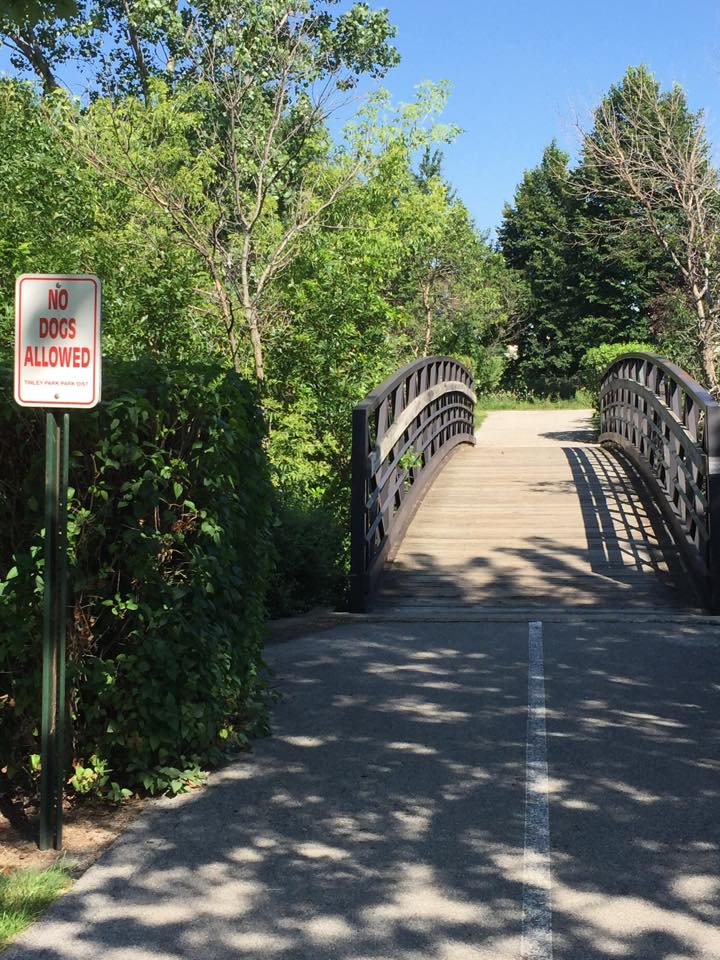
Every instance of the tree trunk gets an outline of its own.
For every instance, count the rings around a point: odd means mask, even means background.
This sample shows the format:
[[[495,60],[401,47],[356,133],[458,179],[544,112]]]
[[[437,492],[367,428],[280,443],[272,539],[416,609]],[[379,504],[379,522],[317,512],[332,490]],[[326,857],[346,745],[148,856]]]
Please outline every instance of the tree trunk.
[[[251,236],[248,228],[245,234],[240,262],[240,295],[253,351],[256,381],[262,386],[265,379],[264,361],[262,340],[259,327],[259,315],[257,304],[262,288],[256,288],[253,295],[251,288],[250,268],[251,256]]]
[[[712,343],[704,342],[702,346],[702,361],[704,374],[710,391],[716,399],[720,393],[720,385],[717,378],[716,357],[715,347]]]
[[[258,321],[259,319],[257,310],[254,305],[250,304],[245,309],[246,320],[248,327],[253,351],[256,379],[260,384],[264,383],[265,378],[263,348]]]
[[[422,293],[423,299],[423,304],[425,311],[425,318],[424,357],[429,355],[432,338],[433,326],[433,320],[432,305],[430,297],[431,287],[431,281],[429,277],[423,285]]]
[[[125,14],[129,44],[132,50],[136,65],[145,103],[149,102],[149,76],[146,62],[138,34],[132,19],[130,6],[128,0],[123,0],[123,6]]]
[[[693,295],[695,299],[696,311],[698,319],[698,334],[701,346],[701,352],[703,372],[707,387],[715,397],[720,393],[720,386],[717,375],[717,361],[716,350],[717,342],[715,318],[708,309],[706,301],[696,284],[693,284]]]
[[[231,357],[233,368],[238,375],[242,372],[238,354],[238,344],[234,326],[234,317],[231,302],[219,278],[214,274],[213,279],[216,294],[216,298],[219,311],[225,327],[231,352]]]

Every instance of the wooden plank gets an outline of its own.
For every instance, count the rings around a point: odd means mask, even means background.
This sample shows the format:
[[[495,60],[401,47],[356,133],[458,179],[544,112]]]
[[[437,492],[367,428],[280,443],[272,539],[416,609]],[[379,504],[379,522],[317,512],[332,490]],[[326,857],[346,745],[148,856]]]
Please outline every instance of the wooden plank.
[[[620,462],[592,443],[587,427],[588,412],[566,411],[490,413],[477,435],[477,446],[460,450],[422,502],[383,581],[381,610],[403,605],[454,607],[460,604],[503,609],[509,604],[548,604],[617,607],[651,606],[655,610],[694,606],[675,545],[652,508],[649,513]]]

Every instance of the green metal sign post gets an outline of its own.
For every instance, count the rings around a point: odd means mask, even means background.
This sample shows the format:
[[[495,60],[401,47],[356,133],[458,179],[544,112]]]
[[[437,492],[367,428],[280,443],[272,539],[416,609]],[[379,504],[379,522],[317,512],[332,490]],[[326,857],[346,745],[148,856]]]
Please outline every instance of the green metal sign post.
[[[65,721],[68,708],[65,686],[66,635],[68,608],[67,563],[67,505],[69,473],[69,410],[91,409],[99,403],[101,394],[101,288],[99,279],[92,275],[47,275],[23,274],[16,282],[14,399],[20,406],[45,409],[46,433],[43,643],[42,647],[41,758],[39,849],[62,849],[63,792],[70,759],[66,747]]]
[[[45,526],[44,561],[44,599],[40,806],[39,846],[41,850],[62,849],[62,804],[66,762],[65,737],[66,696],[65,691],[65,660],[67,593],[67,502],[69,459],[69,413],[52,411],[46,413]]]

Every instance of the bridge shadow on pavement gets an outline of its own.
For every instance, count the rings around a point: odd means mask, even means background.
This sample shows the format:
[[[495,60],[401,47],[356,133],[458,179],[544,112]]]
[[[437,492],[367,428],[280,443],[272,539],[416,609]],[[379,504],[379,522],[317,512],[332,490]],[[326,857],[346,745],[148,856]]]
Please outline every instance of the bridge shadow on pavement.
[[[217,775],[205,791],[161,803],[141,818],[6,960],[136,960],[193,958],[271,960],[516,960],[521,957],[527,682],[527,624],[497,623],[352,624],[269,650],[280,695],[273,736]],[[711,679],[720,676],[720,653],[699,626],[581,625],[546,624],[545,649],[552,852],[555,960],[695,960],[720,956],[717,810],[720,797],[718,689]]]

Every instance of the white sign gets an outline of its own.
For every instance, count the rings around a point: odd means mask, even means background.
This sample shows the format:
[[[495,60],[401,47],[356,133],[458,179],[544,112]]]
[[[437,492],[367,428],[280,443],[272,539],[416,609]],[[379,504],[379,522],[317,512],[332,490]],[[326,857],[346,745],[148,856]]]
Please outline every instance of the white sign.
[[[15,399],[21,406],[65,408],[92,408],[99,402],[101,386],[101,292],[99,278],[89,275],[62,276],[25,274],[18,278],[16,284]]]

